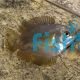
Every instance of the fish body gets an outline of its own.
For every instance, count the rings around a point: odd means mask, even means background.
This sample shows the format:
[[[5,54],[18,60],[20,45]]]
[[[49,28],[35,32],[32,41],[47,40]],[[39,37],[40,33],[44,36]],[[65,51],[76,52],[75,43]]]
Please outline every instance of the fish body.
[[[54,17],[44,16],[40,16],[42,17],[35,17],[28,21],[25,21],[25,19],[22,23],[22,26],[20,28],[21,34],[19,40],[19,52],[17,53],[18,57],[22,59],[23,60],[29,61],[36,64],[40,65],[49,64],[55,63],[57,59],[57,55],[50,51],[47,53],[45,52],[44,47],[44,40],[47,38],[44,36],[41,36],[43,37],[39,39],[43,41],[43,44],[39,46],[38,47],[39,51],[37,52],[33,52],[33,42],[32,42],[34,34],[41,33],[43,35],[44,35],[45,32],[49,32],[51,34],[49,35],[51,36],[47,37],[49,40],[49,44],[51,44],[52,37],[55,35],[53,34],[57,35],[57,34],[61,35],[62,32],[66,30],[66,27],[63,25],[55,23]],[[49,47],[51,47],[50,45]]]

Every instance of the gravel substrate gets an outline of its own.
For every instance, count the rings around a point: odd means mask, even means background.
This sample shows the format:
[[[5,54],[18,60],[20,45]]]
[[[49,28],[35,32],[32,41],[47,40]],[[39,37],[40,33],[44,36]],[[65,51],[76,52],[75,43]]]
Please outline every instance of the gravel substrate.
[[[70,60],[69,58],[65,57],[67,55],[62,55],[62,60],[58,56],[57,62],[54,64],[50,66],[40,66],[33,64],[32,63],[23,61],[18,58],[17,59],[16,53],[17,55],[17,51],[12,52],[7,49],[6,42],[7,37],[9,41],[13,46],[12,41],[13,43],[16,35],[17,34],[21,34],[18,31],[20,26],[23,19],[28,20],[30,20],[32,17],[44,15],[45,16],[51,16],[55,17],[56,24],[57,23],[61,23],[59,24],[67,25],[69,20],[72,20],[72,14],[68,13],[68,12],[56,7],[57,6],[52,5],[44,0],[26,0],[27,2],[25,6],[23,5],[22,7],[18,6],[15,9],[14,6],[8,6],[8,2],[7,4],[7,8],[1,5],[0,10],[0,35],[1,33],[0,40],[0,80],[80,80],[80,58],[78,57],[75,58],[74,61]],[[80,1],[78,0],[53,0],[59,2],[64,3],[72,8],[79,13],[80,13]],[[9,35],[8,37],[6,34],[7,32]],[[11,32],[8,30],[12,30]],[[4,48],[3,50],[3,46],[4,44]],[[79,18],[78,19],[79,21]]]

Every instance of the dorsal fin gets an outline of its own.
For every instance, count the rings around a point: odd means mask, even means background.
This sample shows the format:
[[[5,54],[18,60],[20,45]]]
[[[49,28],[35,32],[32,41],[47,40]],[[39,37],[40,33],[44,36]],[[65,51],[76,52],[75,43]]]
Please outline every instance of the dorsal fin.
[[[20,26],[21,38],[23,41],[24,43],[26,41],[27,42],[31,41],[32,38],[34,33],[38,31],[39,31],[40,25],[44,25],[47,24],[45,25],[50,24],[54,24],[55,22],[54,17],[45,16],[41,16],[39,17],[35,17],[29,20],[30,21],[23,20],[22,23],[21,28]]]

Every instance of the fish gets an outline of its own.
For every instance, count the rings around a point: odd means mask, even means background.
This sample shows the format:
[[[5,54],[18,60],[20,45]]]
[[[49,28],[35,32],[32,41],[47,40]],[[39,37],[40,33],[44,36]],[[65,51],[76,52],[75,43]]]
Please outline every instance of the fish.
[[[19,30],[21,34],[22,35],[20,35],[18,40],[19,40],[17,44],[19,51],[17,53],[18,58],[20,58],[22,60],[26,61],[31,62],[38,65],[48,65],[56,63],[57,57],[57,55],[52,52],[50,52],[46,53],[44,50],[44,42],[41,46],[37,47],[40,49],[39,50],[38,52],[33,52],[33,44],[32,40],[35,33],[38,34],[36,33],[40,33],[44,34],[45,32],[49,32],[50,34],[51,35],[47,38],[49,38],[49,42],[51,42],[51,40],[54,34],[62,34],[60,33],[66,30],[66,26],[64,25],[63,25],[56,23],[54,17],[50,16],[37,16],[39,17],[35,17],[27,21],[25,20],[22,21],[22,25],[20,25],[20,30]],[[44,41],[46,38],[44,35],[40,40]],[[52,47],[51,45],[50,47]]]

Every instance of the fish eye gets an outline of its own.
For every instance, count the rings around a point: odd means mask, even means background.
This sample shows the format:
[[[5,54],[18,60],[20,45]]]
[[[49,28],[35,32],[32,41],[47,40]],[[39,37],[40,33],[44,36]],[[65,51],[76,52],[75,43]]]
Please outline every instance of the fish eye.
[[[65,34],[68,36],[71,34],[67,31],[65,31]]]

